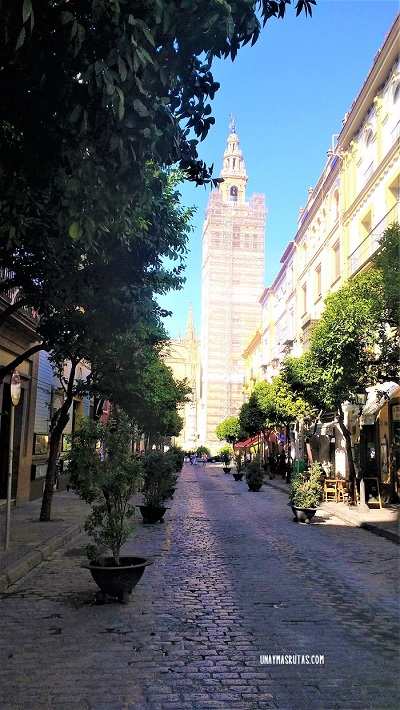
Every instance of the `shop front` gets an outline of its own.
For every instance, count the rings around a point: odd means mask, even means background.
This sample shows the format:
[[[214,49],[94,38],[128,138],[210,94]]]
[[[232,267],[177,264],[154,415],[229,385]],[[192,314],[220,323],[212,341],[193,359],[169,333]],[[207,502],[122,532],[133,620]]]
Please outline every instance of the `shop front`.
[[[360,420],[360,448],[359,455],[361,476],[368,479],[377,478],[379,482],[383,502],[397,503],[400,499],[399,495],[400,457],[400,386],[394,382],[386,382],[367,388],[367,402],[363,408]]]

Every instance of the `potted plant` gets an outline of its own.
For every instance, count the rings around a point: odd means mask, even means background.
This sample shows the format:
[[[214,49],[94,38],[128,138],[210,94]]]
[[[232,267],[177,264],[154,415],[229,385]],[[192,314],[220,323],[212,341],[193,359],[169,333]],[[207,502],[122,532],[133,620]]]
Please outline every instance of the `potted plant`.
[[[236,468],[236,472],[233,472],[233,476],[235,481],[239,481],[242,480],[244,474],[243,465],[243,456],[241,451],[239,451],[235,454],[234,455],[234,459]]]
[[[159,450],[155,450],[146,454],[142,461],[143,467],[143,481],[142,485],[143,503],[139,507],[145,523],[164,522],[163,517],[167,509],[164,504],[170,493],[170,489],[174,487],[173,485],[176,481],[176,476],[173,456],[172,457]]]
[[[139,489],[142,471],[141,462],[133,458],[130,453],[131,429],[127,417],[120,411],[115,411],[111,422],[105,425],[86,418],[82,419],[79,430],[71,436],[71,448],[68,454],[69,486],[84,500],[91,505],[91,511],[85,522],[85,530],[92,539],[86,550],[90,562],[85,566],[89,568],[93,578],[100,588],[96,595],[96,602],[104,604],[106,593],[124,603],[129,600],[132,590],[140,579],[146,566],[154,561],[141,557],[121,556],[121,547],[130,537],[134,528],[131,522],[135,508],[131,503],[131,498]]]
[[[295,516],[293,519],[296,522],[302,522],[309,523],[312,518],[315,514],[321,499],[322,493],[322,488],[320,480],[321,476],[321,467],[318,462],[314,462],[310,467],[306,473],[297,472],[292,474],[291,478],[289,498],[289,503]]]
[[[257,492],[261,489],[263,482],[264,476],[264,472],[257,457],[246,464],[245,475],[246,481],[248,485],[249,490],[253,492]]]
[[[182,448],[177,446],[170,446],[167,452],[168,457],[169,455],[173,460],[173,464],[175,468],[175,472],[178,473],[182,470],[185,456],[185,454]]]
[[[230,465],[232,457],[232,451],[230,447],[228,446],[224,446],[226,447],[222,447],[219,453],[223,463],[223,470],[225,474],[230,473],[231,469]]]

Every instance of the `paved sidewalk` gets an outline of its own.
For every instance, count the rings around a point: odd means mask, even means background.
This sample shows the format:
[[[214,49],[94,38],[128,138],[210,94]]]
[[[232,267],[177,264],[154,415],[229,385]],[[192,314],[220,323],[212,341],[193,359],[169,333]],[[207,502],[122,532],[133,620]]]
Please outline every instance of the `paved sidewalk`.
[[[381,509],[375,508],[369,508],[363,511],[359,506],[351,507],[344,503],[321,502],[320,508],[333,515],[354,525],[368,530],[373,533],[386,538],[400,545],[400,527],[399,523],[400,511],[400,505],[389,505]],[[263,483],[285,492],[289,495],[289,490],[290,486],[282,479],[276,477],[272,480],[265,478]]]
[[[4,508],[0,512],[0,538],[1,542],[0,559],[0,593],[46,559],[56,550],[78,535],[83,529],[84,519],[90,508],[72,492],[63,491],[54,493],[52,509],[52,521],[45,523],[39,522],[41,499],[22,504],[11,509],[10,540],[9,550],[4,551],[6,517]],[[392,506],[378,510],[362,511],[358,508],[353,510],[343,503],[322,503],[320,507],[327,512],[352,524],[369,530],[400,545],[399,514],[400,506]],[[289,494],[289,485],[279,478],[271,480],[265,478],[264,484]]]
[[[0,556],[0,592],[18,580],[52,554],[56,550],[78,535],[83,529],[84,519],[89,511],[89,506],[71,491],[54,492],[52,508],[52,520],[48,522],[39,522],[42,499],[38,499],[11,508],[9,549],[5,551],[6,512],[4,506],[0,511],[0,539],[1,543]]]

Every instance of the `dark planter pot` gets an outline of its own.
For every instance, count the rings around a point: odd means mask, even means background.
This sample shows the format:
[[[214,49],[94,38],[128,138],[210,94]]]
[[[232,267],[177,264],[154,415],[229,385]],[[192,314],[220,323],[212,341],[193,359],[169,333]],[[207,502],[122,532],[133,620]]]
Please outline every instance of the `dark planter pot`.
[[[224,466],[223,469],[223,470],[225,474],[229,474],[231,470],[231,467]]]
[[[163,517],[168,507],[161,506],[149,505],[140,505],[139,507],[143,518],[143,523],[155,523],[159,521],[164,523]]]
[[[241,481],[243,478],[244,473],[233,473],[234,480],[237,481]]]
[[[289,504],[292,510],[295,517],[293,519],[294,522],[299,522],[309,524],[311,519],[312,519],[317,511],[317,508],[303,508],[295,506]]]
[[[172,499],[175,491],[177,489],[174,487],[172,487],[168,489],[167,494],[167,498]]]
[[[90,562],[82,565],[89,569],[95,582],[99,587],[101,591],[96,593],[95,597],[98,604],[105,603],[106,595],[116,598],[122,603],[128,603],[133,589],[142,577],[145,567],[153,563],[155,561],[149,558],[133,557],[120,557],[120,566],[115,565],[113,558],[105,558],[105,565],[100,565],[94,562]]]
[[[262,484],[263,483],[258,484],[254,483],[248,483],[248,487],[249,491],[254,492],[258,492],[261,490]]]

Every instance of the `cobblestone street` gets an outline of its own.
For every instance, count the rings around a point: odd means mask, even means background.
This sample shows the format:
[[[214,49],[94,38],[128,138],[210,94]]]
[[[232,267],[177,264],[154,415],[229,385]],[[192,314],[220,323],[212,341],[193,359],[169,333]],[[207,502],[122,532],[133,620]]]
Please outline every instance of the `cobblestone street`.
[[[88,571],[80,567],[84,559],[85,533],[78,537],[0,595],[0,710],[90,709],[95,710],[263,710],[267,708],[330,710],[396,710],[400,705],[399,682],[398,571],[398,547],[390,541],[353,526],[320,510],[311,525],[295,525],[284,493],[264,484],[261,493],[248,493],[246,482],[236,482],[219,467],[185,465],[163,524],[143,526],[138,516],[138,527],[124,553],[155,557],[155,563],[146,569],[127,606],[111,601],[100,607],[93,602],[96,587]],[[270,662],[273,655],[295,655],[298,663],[279,665]],[[302,663],[302,656],[324,657],[316,665]]]

